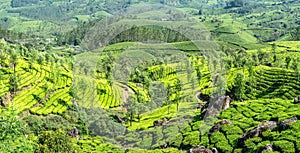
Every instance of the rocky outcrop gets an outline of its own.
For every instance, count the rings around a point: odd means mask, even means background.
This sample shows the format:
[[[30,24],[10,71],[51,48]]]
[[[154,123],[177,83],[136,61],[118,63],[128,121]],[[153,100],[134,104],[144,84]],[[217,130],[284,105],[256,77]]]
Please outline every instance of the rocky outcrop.
[[[12,99],[12,95],[9,91],[7,94],[0,98],[2,99],[0,101],[2,106],[4,107],[10,103]]]
[[[284,121],[279,122],[278,127],[279,131],[285,130],[290,128],[290,125],[298,120],[297,117],[295,117],[293,118],[284,120]]]
[[[226,109],[230,108],[231,98],[228,96],[222,96],[218,97],[214,98],[215,97],[210,98],[209,103],[207,103],[202,107],[201,112],[201,117],[203,118],[205,115],[210,116],[214,116],[221,112],[222,110],[226,110]]]
[[[300,102],[300,96],[298,96],[294,98],[294,104],[299,104]]]
[[[259,148],[260,149],[256,152],[261,153],[271,151],[271,152],[274,151],[274,146],[272,144],[268,144],[263,147]]]
[[[223,103],[222,110],[226,110],[226,109],[230,108],[231,100],[232,100],[229,96],[225,96],[225,102]]]
[[[202,104],[199,103],[199,104],[194,105],[194,109],[198,109],[202,108]]]
[[[166,124],[168,120],[166,119],[168,118],[163,118],[161,121],[157,120],[153,122],[153,125],[156,126],[161,126]]]
[[[75,126],[74,128],[68,131],[68,134],[72,137],[77,139],[78,141],[79,137],[79,131]]]
[[[217,124],[211,128],[209,132],[209,136],[216,132],[219,132],[223,124],[224,125],[226,124],[229,125],[233,124],[229,121],[227,120],[223,120],[219,122]]]
[[[208,149],[203,146],[200,146],[198,145],[190,149],[190,153],[213,153],[212,150]]]
[[[277,128],[277,122],[273,121],[268,121],[266,122],[265,122],[259,125],[251,130],[247,132],[238,139],[238,145],[239,147],[243,147],[244,146],[244,142],[249,139],[255,137],[260,136],[263,132],[268,130],[272,130],[276,128]]]
[[[272,144],[267,144],[264,148],[262,152],[267,151],[274,151],[273,146]]]

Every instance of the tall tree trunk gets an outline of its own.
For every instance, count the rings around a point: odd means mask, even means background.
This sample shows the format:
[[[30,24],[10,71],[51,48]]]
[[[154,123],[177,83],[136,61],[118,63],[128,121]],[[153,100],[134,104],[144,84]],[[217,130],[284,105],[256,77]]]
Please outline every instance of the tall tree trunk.
[[[132,126],[133,114],[131,111],[130,116],[130,126]]]

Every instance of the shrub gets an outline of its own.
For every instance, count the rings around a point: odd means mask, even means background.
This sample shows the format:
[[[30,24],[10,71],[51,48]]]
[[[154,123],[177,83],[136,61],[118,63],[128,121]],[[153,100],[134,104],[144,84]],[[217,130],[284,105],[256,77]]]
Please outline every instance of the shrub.
[[[200,121],[192,123],[192,130],[194,131],[199,130],[201,126],[203,123],[202,121]]]
[[[274,147],[275,149],[285,153],[294,153],[295,151],[294,145],[293,143],[286,140],[281,140],[283,141],[278,141],[274,142]]]
[[[260,150],[264,150],[267,144],[273,144],[269,141],[264,141],[257,144],[257,149]]]
[[[209,144],[209,139],[207,135],[203,136],[202,136],[200,144],[202,146],[208,146]]]
[[[227,134],[225,135],[230,135],[239,134],[239,135],[243,134],[243,132],[238,126],[230,125],[224,125],[221,127],[221,131],[223,131]]]
[[[232,152],[237,153],[242,153],[243,151],[243,149],[234,149],[234,151]]]
[[[254,137],[256,138],[251,138],[245,141],[245,146],[248,151],[252,152],[256,150],[257,150],[257,143],[261,142],[263,140],[259,137]]]
[[[195,146],[199,144],[200,144],[199,132],[197,131],[193,131],[195,132],[191,132],[187,134],[184,138],[183,144],[186,146]]]
[[[300,150],[300,140],[296,141],[296,148],[299,152]]]
[[[215,144],[215,145],[217,149],[221,152],[227,153],[228,152],[232,152],[233,148],[225,141],[222,141]]]
[[[178,134],[175,139],[170,142],[170,144],[174,147],[175,147],[179,148],[182,142],[183,136],[180,134]]]
[[[227,140],[223,133],[219,132],[215,132],[217,133],[213,133],[210,138],[211,139],[211,143],[215,144],[221,142],[227,142]]]
[[[241,135],[228,135],[227,138],[228,139],[230,144],[234,147],[236,147],[238,142],[238,140],[240,136]]]
[[[39,144],[36,150],[37,153],[44,153],[61,152],[71,153],[76,152],[77,148],[78,150],[77,146],[74,146],[72,142],[71,137],[67,136],[66,131],[65,133],[64,131],[60,129],[56,131],[46,131],[41,135],[38,138],[38,142]]]
[[[139,142],[138,146],[140,147],[138,148],[149,149],[151,147],[152,143],[152,136],[147,134],[145,135],[144,135],[142,140],[143,141]]]
[[[277,134],[274,132],[273,132],[269,129],[266,131],[262,132],[263,139],[266,140],[273,140],[274,138]]]

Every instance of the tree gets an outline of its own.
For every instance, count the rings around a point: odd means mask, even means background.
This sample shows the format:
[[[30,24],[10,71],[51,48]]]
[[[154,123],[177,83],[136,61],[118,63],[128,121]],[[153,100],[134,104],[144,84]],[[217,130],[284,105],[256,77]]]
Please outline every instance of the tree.
[[[9,79],[9,83],[10,87],[9,85],[9,91],[15,95],[15,94],[18,89],[18,81],[16,76],[14,75],[10,75]]]
[[[112,54],[109,51],[109,53],[103,56],[102,55],[99,61],[98,65],[100,68],[100,72],[105,73],[105,78],[109,81],[110,85],[112,84],[112,80],[111,75],[113,67],[114,60],[115,60]]]
[[[200,15],[203,15],[203,10],[201,9],[199,9],[198,14],[198,15],[202,16]]]
[[[166,105],[168,105],[168,115],[170,112],[170,99],[172,95],[172,88],[170,84],[171,83],[167,83],[166,89],[167,93]]]
[[[291,64],[291,68],[295,71],[295,73],[297,76],[297,80],[299,80],[299,76],[300,72],[299,73],[300,69],[299,62],[300,62],[299,58],[296,58],[295,60],[294,58]]]
[[[30,139],[30,137],[26,138],[25,137],[24,135],[28,133],[27,128],[19,118],[15,111],[13,109],[9,108],[5,108],[0,114],[0,152],[34,152],[33,143]]]
[[[10,60],[11,65],[12,63],[13,69],[13,75],[10,75],[10,87],[9,91],[15,95],[15,94],[18,89],[18,85],[16,73],[16,67],[18,63],[17,54],[13,51],[15,50],[12,50]]]
[[[218,97],[225,95],[226,86],[226,82],[225,78],[221,75],[218,75],[214,88],[215,91],[214,92],[215,96]]]
[[[198,66],[195,68],[197,77],[199,81],[198,80],[199,84],[202,76],[202,75],[201,71],[199,66]]]
[[[67,153],[71,153],[76,152],[77,148],[77,147],[73,145],[71,138],[63,130],[59,129],[60,130],[52,131],[46,131],[38,137],[38,142],[39,144],[36,151],[38,153],[49,153],[58,152],[62,153],[66,152]]]
[[[179,105],[181,93],[182,87],[181,81],[177,78],[176,77],[175,88],[176,99],[175,99],[177,107],[177,112],[179,109]]]
[[[127,101],[128,102],[123,105],[127,108],[128,113],[129,111],[130,119],[130,126],[132,126],[132,124],[133,118],[135,114],[138,114],[138,105],[139,105],[137,97],[134,95],[130,95]]]
[[[258,54],[257,53],[253,53],[252,56],[252,60],[254,65],[252,66],[258,66],[259,64]]]
[[[288,68],[290,64],[291,60],[291,57],[287,56],[285,60],[286,64],[286,68]]]
[[[296,40],[294,41],[300,40],[300,26],[298,26],[295,30],[291,32],[292,40]]]
[[[245,78],[243,73],[239,72],[238,72],[236,76],[234,88],[235,90],[235,95],[236,99],[241,100],[242,100],[243,97],[245,92]]]
[[[245,4],[244,0],[232,0],[227,2],[226,3],[226,8],[237,7],[243,7]]]

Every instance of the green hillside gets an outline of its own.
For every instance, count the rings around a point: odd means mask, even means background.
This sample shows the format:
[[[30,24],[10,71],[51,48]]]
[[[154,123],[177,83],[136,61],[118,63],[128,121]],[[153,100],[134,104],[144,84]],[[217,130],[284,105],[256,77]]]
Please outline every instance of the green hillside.
[[[55,1],[31,0],[4,0],[0,5],[0,153],[21,152],[47,153],[58,152],[74,153],[79,152],[162,153],[191,152],[247,153],[270,152],[294,153],[300,151],[299,127],[300,111],[300,32],[299,22],[300,4],[297,0],[284,1],[270,0],[257,1],[233,0],[142,0],[123,0],[111,1],[97,0],[87,1],[83,0]]]

